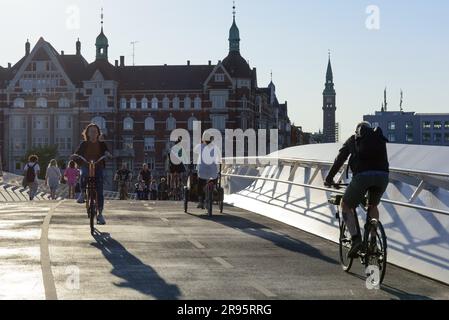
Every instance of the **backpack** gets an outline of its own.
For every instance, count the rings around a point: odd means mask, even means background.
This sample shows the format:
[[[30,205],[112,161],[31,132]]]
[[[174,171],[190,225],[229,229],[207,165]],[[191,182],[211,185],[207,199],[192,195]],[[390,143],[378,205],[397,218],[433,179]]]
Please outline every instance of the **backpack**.
[[[36,162],[33,166],[29,166],[29,164],[27,164],[26,178],[26,181],[29,183],[35,182],[36,174],[34,169],[37,164]]]
[[[382,131],[378,128],[374,129],[370,128],[364,128],[361,133],[362,134],[356,136],[355,141],[355,148],[354,152],[350,157],[348,169],[351,167],[351,170],[358,172],[361,166],[366,167],[372,166],[383,162],[387,158],[386,139],[383,135]],[[346,175],[348,178],[348,170]]]

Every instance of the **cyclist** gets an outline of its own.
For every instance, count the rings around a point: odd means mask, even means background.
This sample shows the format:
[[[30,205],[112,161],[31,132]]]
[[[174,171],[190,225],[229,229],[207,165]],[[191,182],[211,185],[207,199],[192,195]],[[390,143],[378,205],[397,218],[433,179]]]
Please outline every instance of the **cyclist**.
[[[180,187],[184,182],[183,180],[185,172],[186,172],[185,163],[188,163],[187,155],[185,150],[182,145],[182,137],[178,137],[178,138],[175,144],[170,150],[168,155],[169,169],[169,183],[170,191],[174,194],[178,193]]]
[[[127,200],[128,198],[128,186],[131,180],[132,176],[131,171],[127,169],[127,165],[124,161],[124,163],[122,163],[122,168],[120,169],[116,172],[114,180],[117,181],[120,195],[120,200]]]
[[[216,185],[219,173],[220,151],[217,146],[213,142],[214,138],[206,131],[203,135],[202,143],[197,145],[194,149],[194,153],[198,155],[197,161],[198,181],[198,198],[199,202],[197,208],[204,209],[205,193],[204,189],[207,183],[210,179],[214,180],[214,184]]]
[[[355,135],[353,135],[344,143],[329,172],[325,180],[325,185],[328,187],[334,185],[334,178],[349,156],[350,156],[348,165],[353,174],[352,180],[346,190],[341,203],[341,210],[352,239],[352,245],[348,255],[350,257],[355,257],[361,245],[362,241],[361,236],[358,232],[356,225],[357,218],[355,209],[363,200],[368,191],[368,205],[370,217],[379,220],[379,212],[377,207],[383,194],[388,186],[389,180],[389,166],[386,143],[389,141],[384,137],[381,128],[372,129],[370,122],[362,122],[357,125]]]
[[[84,130],[82,134],[84,140],[80,145],[75,153],[83,157],[89,161],[96,161],[104,155],[112,157],[105,142],[101,137],[102,133],[98,125],[91,123]],[[98,224],[102,225],[106,224],[103,214],[104,203],[103,186],[103,171],[105,167],[105,162],[103,159],[96,167],[95,177],[96,179],[96,189],[97,193],[99,214],[97,217]],[[77,202],[80,203],[84,203],[85,199],[84,199],[88,176],[89,172],[87,164],[82,161],[78,158],[73,158],[79,165],[81,172],[81,192]]]

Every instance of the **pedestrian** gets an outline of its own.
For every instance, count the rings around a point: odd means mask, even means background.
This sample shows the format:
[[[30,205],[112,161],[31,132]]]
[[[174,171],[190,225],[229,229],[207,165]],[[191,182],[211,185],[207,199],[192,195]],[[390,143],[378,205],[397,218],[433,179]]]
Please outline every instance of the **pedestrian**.
[[[165,177],[161,178],[161,182],[159,183],[158,190],[159,196],[159,200],[167,200],[168,198],[168,187]]]
[[[148,195],[150,188],[151,178],[152,180],[151,172],[149,169],[148,165],[145,163],[144,163],[140,172],[138,176],[138,181],[139,183],[142,182],[145,184],[144,193],[144,197],[147,201],[148,199]]]
[[[129,184],[130,183],[132,178],[132,174],[130,170],[127,169],[127,163],[123,161],[121,169],[117,170],[117,171],[113,180],[117,182],[120,196],[120,200],[127,200],[129,196],[128,194]]]
[[[40,168],[38,162],[38,156],[36,155],[30,155],[28,159],[28,163],[25,165],[24,170],[24,181],[23,185],[26,187],[29,187],[29,196],[31,202],[34,198],[37,192],[38,188],[38,177],[40,172]]]
[[[68,167],[65,171],[64,174],[65,179],[66,179],[69,191],[69,196],[68,194],[69,199],[75,199],[75,188],[78,182],[80,177],[80,173],[75,162],[76,161],[70,160]]]
[[[157,200],[158,189],[158,185],[155,179],[154,178],[151,182],[150,187],[150,199],[153,200]]]
[[[56,192],[58,187],[61,180],[61,175],[62,177],[59,167],[58,169],[57,161],[53,158],[48,165],[45,178],[46,184],[49,187],[52,200],[56,200]]]

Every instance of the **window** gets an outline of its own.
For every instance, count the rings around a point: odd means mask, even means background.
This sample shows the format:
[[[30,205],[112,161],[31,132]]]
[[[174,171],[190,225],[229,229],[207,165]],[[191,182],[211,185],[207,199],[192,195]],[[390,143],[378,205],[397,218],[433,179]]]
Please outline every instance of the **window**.
[[[449,133],[445,133],[444,135],[444,139],[445,143],[449,143]]]
[[[248,105],[247,98],[245,97],[243,97],[241,101],[242,101],[242,108],[245,109],[246,109]]]
[[[226,117],[222,115],[212,116],[212,127],[218,130],[224,130],[226,126],[225,118]]]
[[[396,129],[396,125],[395,122],[388,122],[388,130],[394,130]]]
[[[176,119],[170,115],[170,116],[171,117],[167,118],[166,123],[166,128],[168,131],[172,131],[172,130],[176,129]]]
[[[130,101],[130,109],[137,109],[137,100],[134,98],[133,97]]]
[[[396,142],[396,135],[394,133],[390,133],[389,132],[388,137],[389,142],[393,142],[392,143]]]
[[[413,133],[406,133],[406,142],[413,142],[414,140]]]
[[[145,137],[144,142],[144,150],[147,151],[154,151],[155,149],[155,138],[153,137]]]
[[[215,74],[215,82],[224,82],[225,78],[225,75],[223,74]]]
[[[73,150],[72,149],[71,137],[56,137],[55,140],[57,147],[58,145],[58,150],[63,151]]]
[[[48,129],[49,125],[48,117],[46,116],[35,116],[33,119],[33,129],[41,130]]]
[[[69,99],[68,99],[64,97],[63,97],[59,99],[58,103],[58,107],[61,108],[68,108],[70,107],[70,103]]]
[[[201,109],[202,102],[200,97],[196,97],[194,101],[194,108],[197,109]]]
[[[26,148],[26,138],[24,137],[16,137],[12,139],[12,143],[14,151],[24,151]]]
[[[126,150],[132,150],[134,146],[133,145],[133,137],[123,137],[123,149]]]
[[[141,102],[141,108],[144,109],[148,109],[148,99],[145,97],[144,97]]]
[[[47,99],[46,99],[42,97],[36,100],[36,107],[41,108],[47,108]]]
[[[66,115],[60,115],[56,117],[55,125],[56,129],[71,129],[72,127],[72,120],[70,116]]]
[[[190,109],[191,107],[191,98],[187,96],[186,98],[185,96],[184,103],[184,109]]]
[[[434,139],[433,139],[435,143],[441,143],[442,141],[442,134],[440,133],[435,133],[434,135]]]
[[[163,109],[169,109],[169,106],[170,102],[168,97],[164,97],[162,104],[163,104]]]
[[[435,121],[433,124],[433,128],[436,130],[440,130],[442,129],[442,125],[441,121]]]
[[[104,89],[103,93],[105,94],[103,95],[110,95],[111,91],[110,89]]]
[[[409,121],[407,121],[405,125],[406,130],[412,130],[413,128],[413,122]]]
[[[173,100],[173,108],[175,109],[179,109],[180,107],[180,99],[177,97],[176,96]]]
[[[151,117],[149,117],[145,119],[145,130],[148,131],[154,131],[155,129],[155,122],[153,118]]]
[[[430,133],[423,133],[423,142],[430,142],[431,137]]]
[[[423,129],[430,129],[431,127],[431,122],[429,121],[424,121],[423,124]]]
[[[123,126],[124,130],[133,130],[133,128],[134,122],[132,118],[128,117],[124,119],[124,121]]]
[[[445,121],[445,125],[444,123],[445,129],[449,129],[449,121]]]
[[[13,103],[14,108],[24,108],[25,106],[25,102],[23,98],[16,98],[14,101],[14,105]]]
[[[48,137],[33,137],[32,143],[33,145],[33,147],[43,147],[48,145],[48,141],[49,141]]]
[[[198,121],[197,120],[196,118],[192,116],[192,118],[191,116],[188,120],[188,129],[189,131],[193,131],[193,125],[194,121]]]
[[[372,127],[374,128],[379,127],[379,123],[377,122],[372,122]]]
[[[148,166],[149,170],[154,170],[155,168],[155,159],[152,157],[148,158],[145,158],[145,162]]]
[[[13,129],[20,129],[18,130],[26,129],[26,120],[25,116],[12,116],[12,125]]]
[[[226,107],[226,103],[228,99],[228,92],[226,91],[212,91],[210,95],[210,99],[212,102],[212,108],[224,108]]]
[[[126,98],[121,98],[120,103],[120,108],[122,109],[126,109],[127,105],[127,101]]]
[[[158,100],[155,96],[152,100],[151,105],[152,109],[157,110],[158,108]]]
[[[90,121],[95,124],[104,132],[106,129],[106,120],[102,117],[95,117]]]

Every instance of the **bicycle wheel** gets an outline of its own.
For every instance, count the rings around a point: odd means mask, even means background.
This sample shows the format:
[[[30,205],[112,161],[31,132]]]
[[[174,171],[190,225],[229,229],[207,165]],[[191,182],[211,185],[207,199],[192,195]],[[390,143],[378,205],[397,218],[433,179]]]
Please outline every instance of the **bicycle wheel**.
[[[223,188],[220,187],[218,190],[219,196],[219,207],[220,213],[223,213],[224,199],[224,192]]]
[[[383,226],[380,221],[373,219],[370,223],[367,246],[368,244],[367,252],[367,256],[365,260],[365,267],[374,266],[379,268],[379,286],[383,281],[385,276],[387,264],[387,240],[385,231]],[[375,234],[375,239],[373,235],[373,234]]]
[[[89,207],[90,225],[91,234],[93,235],[95,230],[95,224],[94,226],[96,215],[96,207],[94,203],[92,201]]]
[[[184,212],[187,213],[188,209],[189,192],[188,188],[186,187],[184,187]]]
[[[349,272],[352,266],[353,262],[353,258],[349,257],[348,256],[352,244],[351,235],[348,229],[344,220],[343,220],[341,224],[340,230],[339,245],[339,250],[341,266],[345,272]]]
[[[207,185],[206,190],[206,205],[209,218],[211,216],[212,216],[213,198],[213,191],[210,185]]]

